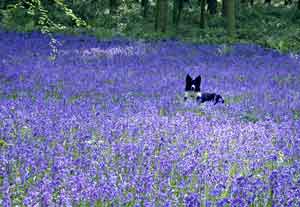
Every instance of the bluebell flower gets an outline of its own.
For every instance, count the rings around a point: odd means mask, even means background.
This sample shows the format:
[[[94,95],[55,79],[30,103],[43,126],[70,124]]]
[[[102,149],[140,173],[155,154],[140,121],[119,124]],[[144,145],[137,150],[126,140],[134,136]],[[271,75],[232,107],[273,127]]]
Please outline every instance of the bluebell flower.
[[[150,42],[138,42],[119,39],[108,41],[99,41],[91,37],[56,36],[60,44],[57,59],[53,61],[48,60],[49,53],[48,38],[38,33],[29,34],[5,33],[0,31],[0,137],[7,145],[0,148],[0,180],[6,193],[0,205],[14,204],[16,198],[10,194],[18,188],[24,193],[22,203],[27,206],[40,205],[72,206],[84,201],[91,203],[101,202],[105,205],[117,206],[132,199],[136,205],[151,206],[175,205],[198,206],[202,204],[224,206],[249,206],[267,202],[272,189],[272,201],[274,206],[299,204],[299,141],[300,125],[297,119],[297,111],[300,106],[297,79],[299,75],[300,62],[295,59],[255,45],[238,44],[231,47],[228,53],[221,55],[219,46],[188,44],[178,41]],[[202,90],[206,92],[219,92],[225,99],[225,104],[214,107],[207,104],[200,105],[192,101],[183,104],[184,78],[188,72],[194,77],[200,74],[203,78]],[[201,194],[188,192],[206,192],[209,196]]]
[[[191,193],[185,197],[185,206],[188,207],[200,207],[201,205],[201,204],[199,200],[199,195],[196,193]]]

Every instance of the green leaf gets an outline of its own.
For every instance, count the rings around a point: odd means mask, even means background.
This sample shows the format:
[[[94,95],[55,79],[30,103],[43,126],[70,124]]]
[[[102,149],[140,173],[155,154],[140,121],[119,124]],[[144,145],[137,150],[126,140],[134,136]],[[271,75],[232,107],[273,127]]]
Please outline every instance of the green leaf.
[[[0,148],[5,147],[8,145],[4,140],[0,139]]]

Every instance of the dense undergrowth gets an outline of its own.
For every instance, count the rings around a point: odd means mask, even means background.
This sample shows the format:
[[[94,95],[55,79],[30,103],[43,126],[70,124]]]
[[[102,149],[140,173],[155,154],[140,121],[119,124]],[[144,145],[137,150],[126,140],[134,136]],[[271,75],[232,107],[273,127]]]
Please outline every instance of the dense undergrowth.
[[[91,34],[102,40],[121,36],[132,39],[154,40],[169,39],[179,39],[190,42],[209,44],[240,43],[254,43],[266,47],[275,49],[283,53],[300,51],[300,12],[295,5],[289,6],[278,5],[274,6],[269,6],[261,4],[257,4],[252,7],[241,4],[237,10],[237,34],[235,39],[228,39],[226,34],[224,18],[220,15],[207,15],[207,25],[206,29],[200,29],[199,24],[199,5],[194,2],[191,8],[186,5],[183,10],[181,23],[176,28],[172,23],[171,4],[169,9],[168,28],[166,33],[154,32],[154,5],[150,6],[147,18],[142,18],[140,4],[135,4],[130,1],[123,3],[119,8],[118,12],[112,15],[108,12],[106,3],[101,1],[96,4],[88,1],[84,4],[78,1],[68,6],[81,18],[88,22],[89,27],[82,28],[78,28],[72,19],[73,15],[65,15],[58,6],[45,5],[45,9],[50,10],[47,14],[52,21],[59,24],[54,28],[49,29],[49,31],[72,34]],[[30,32],[39,29],[39,21],[40,11],[33,12],[35,16],[30,15],[24,8],[13,8],[2,11],[0,16],[2,27],[10,30],[16,30],[20,32]],[[220,10],[221,5],[218,5]]]

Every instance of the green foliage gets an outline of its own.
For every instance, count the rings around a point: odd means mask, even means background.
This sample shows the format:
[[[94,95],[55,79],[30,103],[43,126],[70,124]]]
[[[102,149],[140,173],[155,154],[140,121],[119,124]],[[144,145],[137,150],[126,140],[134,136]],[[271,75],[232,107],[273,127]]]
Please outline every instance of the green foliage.
[[[243,98],[243,96],[236,96],[232,97],[228,97],[225,101],[226,106],[228,103],[228,105],[231,104],[238,103],[242,102]]]
[[[233,49],[232,46],[231,46],[227,44],[222,44],[220,48],[217,50],[219,55],[222,56],[223,56],[227,55],[231,53]]]
[[[284,53],[291,51],[300,51],[300,38],[299,19],[300,11],[293,8],[275,7],[267,7],[257,6],[251,9],[243,9],[239,18],[238,25],[238,40],[248,42],[253,42],[262,45],[266,47],[272,48]]]
[[[7,146],[7,144],[4,140],[0,139],[0,149],[3,147]]]
[[[241,119],[245,121],[250,122],[257,123],[255,122],[259,121],[259,118],[258,118],[256,113],[254,112],[248,111],[250,112],[246,112],[243,114]]]
[[[55,19],[59,10],[63,15],[61,16],[66,17],[73,21],[76,27],[84,26],[88,25],[86,23],[75,15],[72,10],[67,7],[62,0],[54,0],[52,4],[46,4],[44,5],[42,0],[35,0],[33,1],[21,1],[18,3],[9,5],[7,9],[1,12],[3,17],[0,23],[7,29],[29,32],[35,30],[39,30],[44,33],[48,34],[54,31],[64,30],[67,27]]]
[[[86,20],[90,20],[94,19],[98,17],[102,14],[104,9],[108,7],[107,2],[103,1],[87,0],[84,1],[80,0],[65,0],[65,2],[68,7],[68,8],[72,9],[72,11],[83,19]]]
[[[292,111],[294,120],[300,120],[300,109],[295,109],[293,110]]]
[[[55,4],[54,5],[62,10],[64,14],[68,17],[74,22],[75,22],[76,27],[87,26],[86,22],[84,21],[80,18],[75,15],[71,9],[70,9],[65,5],[63,0],[54,0]]]
[[[63,0],[55,0],[50,4],[46,4],[44,5],[42,0],[34,0],[30,1],[29,0],[25,1],[20,1],[15,4],[9,5],[7,9],[1,12],[3,17],[1,20],[1,25],[3,25],[5,29],[12,30],[29,32],[37,30],[49,35],[51,39],[49,43],[51,50],[50,60],[55,60],[57,55],[57,46],[58,42],[56,40],[52,35],[52,32],[57,31],[62,31],[66,29],[65,25],[60,23],[57,20],[56,15],[61,13],[57,13],[57,11],[61,11],[63,14],[61,18],[66,17],[70,19],[74,24],[77,28],[83,26],[87,26],[86,22],[81,19],[74,14],[73,11],[66,6]],[[45,2],[49,3],[48,1]]]
[[[235,16],[235,0],[226,0],[225,8],[226,12],[226,22],[227,32],[230,37],[234,38],[235,36],[235,21],[236,23]]]
[[[191,8],[186,4],[183,5],[180,24],[176,25],[172,24],[172,9],[169,9],[168,16],[167,30],[164,32],[154,32],[155,10],[156,0],[149,0],[148,8],[146,17],[143,17],[143,8],[140,2],[133,0],[123,1],[119,0],[114,12],[110,11],[109,1],[79,0],[57,0],[49,1],[43,0],[23,1],[19,1],[3,1],[0,11],[1,24],[3,28],[28,32],[39,30],[47,34],[54,32],[62,32],[74,34],[83,33],[88,33],[94,35],[100,39],[109,39],[115,36],[122,36],[133,38],[148,40],[159,40],[169,38],[174,38],[197,43],[227,45],[220,53],[225,54],[230,53],[230,44],[238,42],[245,43],[255,43],[266,47],[275,49],[283,53],[300,51],[300,12],[297,8],[284,6],[281,4],[274,6],[268,6],[258,3],[253,7],[248,7],[242,3],[239,7],[239,11],[236,17],[236,35],[234,39],[229,38],[225,29],[226,21],[220,14],[212,15],[207,14],[207,26],[204,30],[199,28],[200,20],[200,4],[195,1],[191,2]],[[50,45],[55,55],[56,43],[53,39]],[[169,8],[173,8],[173,1],[169,1]],[[54,55],[51,59],[56,59]],[[7,3],[11,2],[11,6]],[[221,8],[220,4],[217,8]]]
[[[28,32],[33,31],[36,23],[35,24],[35,19],[32,19],[31,15],[25,9],[18,5],[10,5],[7,10],[2,10],[1,15],[2,16],[1,23],[4,27],[8,29],[12,29],[12,28],[17,31],[23,31]]]
[[[167,116],[168,112],[167,112],[166,108],[162,107],[159,109],[159,115],[162,116]]]

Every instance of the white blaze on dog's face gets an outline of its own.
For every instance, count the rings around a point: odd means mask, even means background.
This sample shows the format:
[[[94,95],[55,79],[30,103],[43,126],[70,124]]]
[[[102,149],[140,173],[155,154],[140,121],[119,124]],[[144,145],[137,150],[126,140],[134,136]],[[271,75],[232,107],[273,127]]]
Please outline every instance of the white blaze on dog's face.
[[[196,87],[195,87],[194,83],[191,87],[192,91],[194,91]]]
[[[184,97],[185,101],[186,99],[191,97],[194,98],[200,98],[202,94],[201,95],[200,89],[201,81],[201,77],[200,75],[198,76],[193,80],[191,76],[188,74],[187,73],[186,80],[185,93]]]

